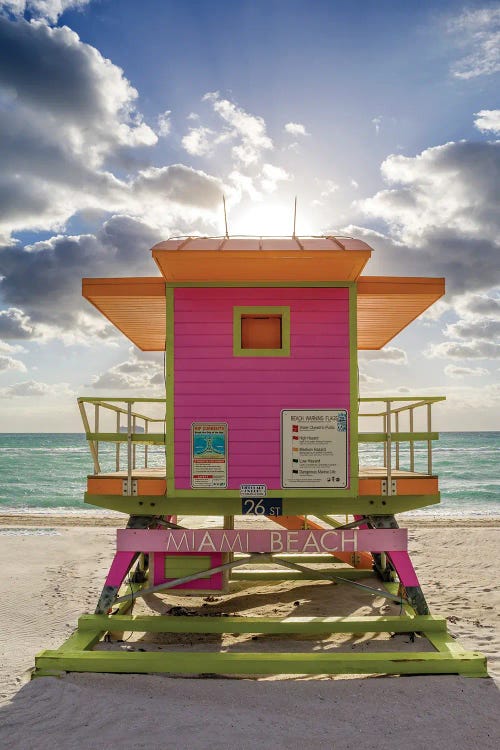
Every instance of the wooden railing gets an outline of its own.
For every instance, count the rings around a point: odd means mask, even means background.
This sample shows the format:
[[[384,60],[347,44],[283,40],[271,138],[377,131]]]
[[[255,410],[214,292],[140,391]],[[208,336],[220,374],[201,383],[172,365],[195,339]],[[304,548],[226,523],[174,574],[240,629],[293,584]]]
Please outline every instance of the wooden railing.
[[[135,468],[148,468],[148,446],[165,445],[165,416],[155,417],[137,411],[133,408],[135,404],[165,404],[165,399],[160,398],[116,397],[101,399],[103,398],[80,397],[78,401],[80,411],[96,474],[102,473],[99,457],[99,446],[101,442],[109,442],[116,443],[115,456],[115,465],[116,471],[121,471],[122,466],[121,445],[126,444],[126,464],[128,494],[131,494],[132,480],[132,473]],[[101,431],[100,426],[105,419],[109,420],[110,414],[114,416],[115,431],[111,432]],[[143,466],[137,466],[139,455],[137,449],[138,445],[142,446]],[[161,425],[161,430],[153,433],[150,428],[154,425]],[[91,412],[89,416],[89,407]]]
[[[383,464],[387,471],[387,493],[392,495],[392,471],[401,469],[401,444],[407,443],[409,447],[409,471],[415,471],[415,442],[424,442],[426,446],[427,475],[432,475],[432,443],[439,438],[439,434],[432,431],[432,405],[445,400],[443,396],[399,397],[368,397],[359,399],[360,405],[365,404],[382,404],[384,408],[373,411],[359,411],[359,419],[366,418],[373,418],[381,420],[381,430],[376,432],[360,432],[358,436],[358,443],[381,443],[383,447]],[[425,430],[415,430],[416,416],[424,420]],[[402,430],[401,416],[407,417],[407,430]],[[393,453],[395,454],[393,463]],[[415,414],[418,409],[419,413]]]
[[[126,443],[126,460],[123,467],[127,473],[128,494],[131,494],[132,473],[136,468],[148,468],[148,446],[165,445],[165,416],[156,417],[134,410],[134,404],[165,404],[167,400],[160,398],[117,397],[105,398],[80,397],[78,402],[86,435],[93,461],[95,474],[102,474],[99,456],[100,442],[116,443],[115,456],[115,471],[122,471],[121,445]],[[401,469],[401,444],[409,444],[409,471],[415,471],[415,443],[422,442],[426,445],[427,475],[432,475],[432,443],[440,436],[432,430],[432,405],[446,399],[442,397],[383,397],[359,398],[360,405],[381,404],[383,408],[372,411],[359,410],[359,419],[379,419],[381,429],[373,432],[359,432],[358,443],[381,443],[383,448],[383,464],[387,473],[387,494],[392,494],[392,471]],[[110,414],[114,415],[115,432],[101,431],[100,426],[106,417],[108,421]],[[425,430],[415,430],[415,424],[422,409]],[[142,446],[143,464],[139,467],[137,446]],[[406,429],[402,429],[402,417],[407,417]],[[160,425],[160,431],[153,432],[150,427]]]

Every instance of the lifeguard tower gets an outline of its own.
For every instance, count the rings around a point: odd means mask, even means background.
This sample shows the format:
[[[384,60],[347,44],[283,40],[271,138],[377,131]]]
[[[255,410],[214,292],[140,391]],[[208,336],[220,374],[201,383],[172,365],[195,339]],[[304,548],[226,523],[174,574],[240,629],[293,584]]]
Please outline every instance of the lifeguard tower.
[[[484,656],[463,650],[447,632],[445,619],[431,615],[408,553],[406,529],[399,528],[395,515],[439,502],[438,479],[432,467],[432,407],[442,396],[359,398],[357,350],[379,350],[444,294],[444,279],[363,276],[372,251],[365,242],[348,237],[226,238],[188,237],[161,242],[151,250],[161,275],[148,278],[83,279],[83,296],[141,350],[165,352],[166,398],[79,398],[79,404],[94,465],[84,500],[89,504],[122,512],[129,518],[125,528],[117,531],[116,551],[94,614],[82,615],[77,630],[59,650],[42,652],[36,659],[36,674],[72,671],[254,674],[382,673],[387,674],[457,673],[475,676],[486,675]],[[317,637],[334,634],[407,633],[428,645],[426,649],[364,652],[324,648],[246,653],[233,648],[125,651],[100,644],[119,632],[145,633]],[[223,616],[224,601],[235,587],[286,580],[325,584],[333,594],[345,587],[388,606],[392,614],[299,616]],[[195,607],[173,607],[165,614],[129,614],[132,603],[164,593],[189,596]],[[378,465],[359,465],[365,444],[380,445]],[[149,445],[165,446],[165,463],[152,466],[147,455]],[[116,445],[112,470],[102,470],[102,444]],[[219,527],[207,523],[207,517],[218,517]],[[114,427],[102,429],[111,414]],[[152,404],[163,412],[152,417]],[[359,426],[372,422],[370,432]]]

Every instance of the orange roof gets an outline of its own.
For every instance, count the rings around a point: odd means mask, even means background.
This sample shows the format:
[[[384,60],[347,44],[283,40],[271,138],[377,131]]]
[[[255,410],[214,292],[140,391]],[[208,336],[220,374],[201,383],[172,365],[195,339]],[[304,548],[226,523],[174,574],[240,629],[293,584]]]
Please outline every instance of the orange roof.
[[[358,349],[380,349],[444,294],[444,279],[434,278],[366,277],[359,277],[357,282],[358,296],[357,314],[358,318]],[[88,300],[137,346],[143,351],[164,351],[166,343],[166,321],[165,280],[160,277],[141,278],[83,279],[83,296]]]
[[[327,236],[329,237],[257,238],[191,238],[173,239],[158,243],[152,250],[153,257],[165,279],[170,282],[210,282],[215,283],[238,282],[273,282],[356,280],[370,257],[372,250],[365,242],[351,238]]]

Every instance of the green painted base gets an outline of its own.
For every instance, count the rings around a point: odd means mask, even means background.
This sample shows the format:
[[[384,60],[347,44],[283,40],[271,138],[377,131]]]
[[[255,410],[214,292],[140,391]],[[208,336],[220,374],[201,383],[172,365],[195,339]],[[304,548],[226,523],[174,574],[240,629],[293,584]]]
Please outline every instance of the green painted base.
[[[225,516],[241,514],[241,497],[216,497],[207,495],[198,497],[141,496],[101,495],[85,493],[85,503],[125,513],[129,515],[164,515],[201,516],[210,515]],[[392,515],[440,503],[440,494],[435,495],[412,495],[340,497],[283,498],[283,515],[351,514],[358,515]]]
[[[233,570],[230,575],[230,581],[255,581],[256,583],[262,581],[279,581],[296,580],[313,581],[318,579],[317,572],[327,575],[331,574],[352,580],[363,579],[371,576],[373,571],[366,569],[358,569],[343,567],[332,567],[328,568],[323,568],[319,571],[311,570],[311,574],[292,570],[285,570],[282,568],[278,570],[260,569],[245,570],[237,569]]]
[[[447,654],[422,652],[408,653],[351,654],[313,653],[250,653],[244,654],[226,653],[210,654],[203,652],[180,653],[176,652],[165,653],[69,652],[63,655],[56,651],[45,651],[37,657],[37,670],[45,670],[56,667],[75,672],[140,673],[260,675],[283,674],[379,674],[393,675],[460,674],[477,677],[487,676],[484,657],[479,654],[464,651],[460,657],[451,657]]]
[[[78,629],[60,649],[41,652],[36,658],[34,677],[59,674],[63,671],[87,672],[258,675],[281,674],[385,674],[389,675],[458,674],[474,677],[487,677],[486,660],[482,654],[464,650],[447,632],[445,619],[431,616],[331,617],[322,618],[310,617],[285,618],[170,616],[85,615],[80,618]],[[435,652],[328,653],[227,653],[187,652],[171,651],[139,652],[91,651],[92,647],[109,631],[159,633],[249,633],[283,635],[299,634],[306,636],[336,633],[409,633],[420,632],[437,648]]]

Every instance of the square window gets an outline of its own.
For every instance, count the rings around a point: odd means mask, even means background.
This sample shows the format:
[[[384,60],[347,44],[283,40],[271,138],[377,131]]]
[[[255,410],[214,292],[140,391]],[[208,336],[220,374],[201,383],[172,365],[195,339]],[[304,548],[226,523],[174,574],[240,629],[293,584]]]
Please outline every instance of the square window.
[[[282,315],[269,316],[244,314],[241,317],[241,349],[281,349],[282,345]]]
[[[233,320],[233,352],[235,356],[290,356],[290,308],[274,306],[270,307],[258,306],[251,307],[235,306]]]

